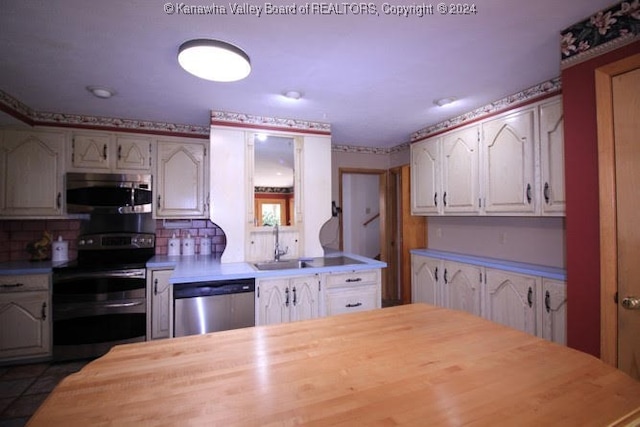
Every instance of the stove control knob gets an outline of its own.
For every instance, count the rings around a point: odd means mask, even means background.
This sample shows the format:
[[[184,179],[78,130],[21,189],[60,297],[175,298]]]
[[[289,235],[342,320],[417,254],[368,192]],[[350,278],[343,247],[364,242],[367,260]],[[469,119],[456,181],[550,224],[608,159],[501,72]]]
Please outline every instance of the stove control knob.
[[[79,239],[78,245],[81,246],[85,245],[85,241],[86,240],[82,239],[80,241]]]
[[[86,242],[86,244],[91,245],[94,243],[92,239],[88,239]]]

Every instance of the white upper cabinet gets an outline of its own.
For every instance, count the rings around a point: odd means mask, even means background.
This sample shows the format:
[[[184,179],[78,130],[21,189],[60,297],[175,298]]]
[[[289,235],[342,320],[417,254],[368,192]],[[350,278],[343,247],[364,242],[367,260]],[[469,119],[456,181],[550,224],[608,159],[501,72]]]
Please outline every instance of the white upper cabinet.
[[[480,159],[479,155],[480,143],[480,135],[479,126],[471,126],[463,129],[454,131],[443,136],[442,141],[442,168],[443,184],[442,203],[444,213],[456,214],[461,213],[467,214],[480,212],[479,199],[479,191],[480,177],[479,173]]]
[[[207,153],[206,142],[173,139],[171,140],[158,140],[157,149],[156,170],[154,187],[155,191],[156,205],[154,211],[156,218],[208,218],[208,207]]]
[[[152,138],[143,136],[85,131],[86,132],[74,132],[72,136],[72,147],[70,155],[70,170],[107,173],[114,172],[144,172],[149,173],[151,169]]]
[[[564,119],[561,99],[557,98],[540,105],[540,155],[542,198],[541,207],[542,215],[561,216],[565,215],[565,193],[564,170]]]
[[[412,193],[411,202],[411,208],[412,214],[436,214],[441,212],[442,203],[438,199],[442,197],[440,167],[441,169],[440,153],[441,147],[440,142],[440,138],[430,138],[411,145],[411,166],[412,182],[411,189]]]
[[[18,130],[6,130],[1,133],[2,139],[0,145],[0,212],[1,216],[40,217],[51,217],[63,215],[63,187],[65,134],[60,132],[45,132],[33,130],[26,131]]]
[[[484,162],[483,171],[485,175],[483,180],[484,188],[484,210],[488,213],[521,214],[534,214],[536,210],[535,183],[534,167],[535,163],[534,116],[535,108],[529,108],[518,112],[492,119],[482,124]]]
[[[411,144],[411,193],[412,214],[420,215],[563,216],[565,211],[563,122],[561,96],[556,96],[549,99],[511,110],[493,117]]]

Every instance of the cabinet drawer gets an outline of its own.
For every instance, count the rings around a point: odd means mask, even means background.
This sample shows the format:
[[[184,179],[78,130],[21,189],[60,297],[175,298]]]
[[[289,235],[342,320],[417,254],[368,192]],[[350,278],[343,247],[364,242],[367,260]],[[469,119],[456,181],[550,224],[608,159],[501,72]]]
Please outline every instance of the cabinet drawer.
[[[38,290],[49,290],[49,275],[45,274],[34,274],[32,275],[0,275],[0,293],[11,292],[16,292]]]
[[[352,286],[361,284],[378,283],[380,274],[379,270],[363,270],[361,271],[355,271],[343,273],[331,273],[326,276],[326,286],[329,288],[339,286]]]
[[[326,306],[328,316],[376,309],[378,307],[377,300],[377,285],[373,284],[371,285],[353,286],[346,288],[337,288],[327,291],[326,296]]]

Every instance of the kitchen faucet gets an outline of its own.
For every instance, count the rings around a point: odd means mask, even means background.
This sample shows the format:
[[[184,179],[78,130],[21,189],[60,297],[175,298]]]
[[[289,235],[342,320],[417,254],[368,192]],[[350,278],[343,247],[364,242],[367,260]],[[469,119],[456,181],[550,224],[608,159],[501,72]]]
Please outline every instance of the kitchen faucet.
[[[276,222],[274,232],[275,230],[275,238],[274,257],[274,261],[279,261],[281,256],[286,254],[288,251],[288,247],[287,247],[283,250],[280,249],[279,236],[279,227],[277,223]]]

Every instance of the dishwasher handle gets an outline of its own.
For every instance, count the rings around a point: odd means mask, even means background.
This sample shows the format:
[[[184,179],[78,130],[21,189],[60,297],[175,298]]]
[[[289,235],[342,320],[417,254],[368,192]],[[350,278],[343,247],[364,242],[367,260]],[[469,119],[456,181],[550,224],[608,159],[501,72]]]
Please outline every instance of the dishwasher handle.
[[[255,292],[255,282],[253,279],[249,281],[236,281],[230,282],[224,281],[202,282],[179,284],[174,285],[174,299],[215,296],[224,295],[244,293]]]

